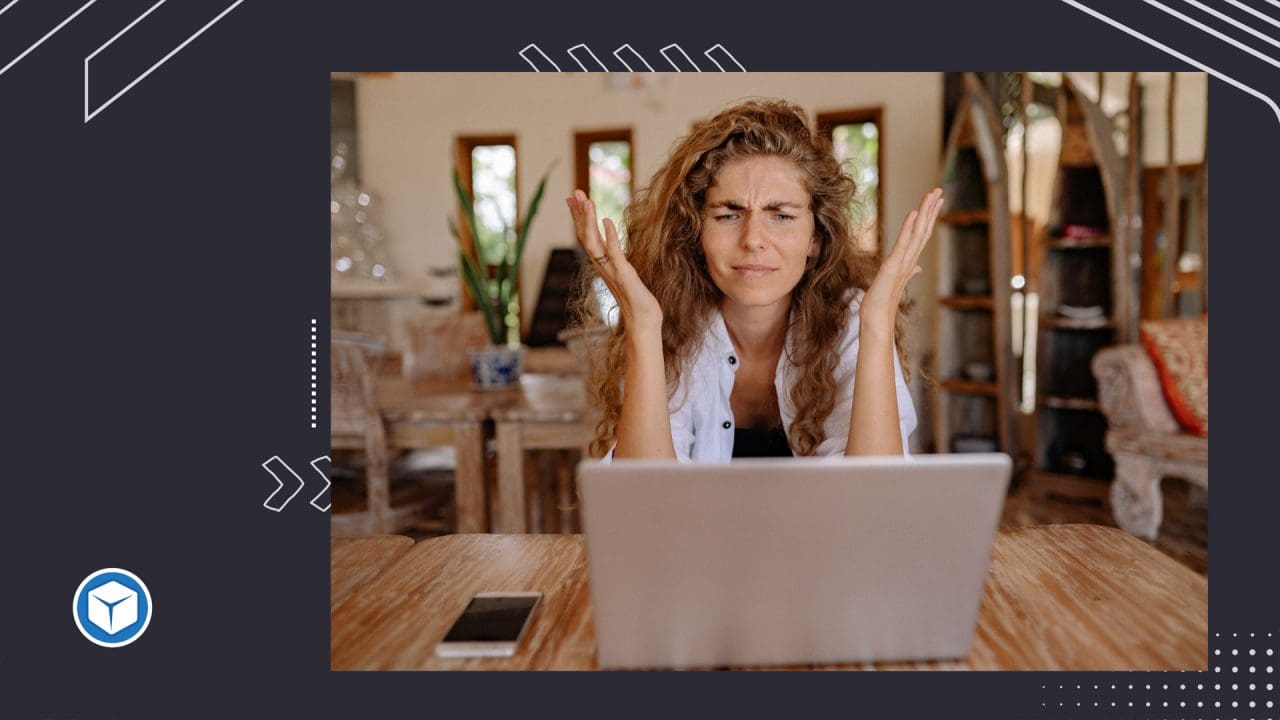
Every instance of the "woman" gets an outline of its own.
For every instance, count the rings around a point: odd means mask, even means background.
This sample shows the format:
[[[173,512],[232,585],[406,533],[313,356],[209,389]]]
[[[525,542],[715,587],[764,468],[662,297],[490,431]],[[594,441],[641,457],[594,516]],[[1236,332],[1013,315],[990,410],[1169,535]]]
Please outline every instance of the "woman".
[[[942,204],[941,189],[933,189],[906,219],[885,263],[853,244],[848,208],[855,188],[833,155],[829,140],[811,133],[802,109],[782,101],[749,101],[697,124],[643,191],[638,192],[627,213],[628,251],[622,252],[614,224],[606,218],[601,236],[593,204],[580,189],[567,199],[579,242],[617,302],[621,316],[591,383],[604,411],[590,450],[597,455],[609,449],[608,457],[713,461],[753,455],[903,455],[916,418],[898,356],[902,294],[911,279]]]

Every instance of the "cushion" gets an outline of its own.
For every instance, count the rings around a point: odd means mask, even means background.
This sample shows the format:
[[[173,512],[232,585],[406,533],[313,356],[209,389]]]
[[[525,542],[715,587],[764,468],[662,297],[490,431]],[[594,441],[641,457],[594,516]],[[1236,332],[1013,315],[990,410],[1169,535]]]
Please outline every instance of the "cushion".
[[[1165,397],[1174,416],[1185,431],[1200,436],[1208,436],[1208,364],[1207,315],[1197,318],[1159,320],[1142,322],[1140,328],[1141,340],[1157,369]]]

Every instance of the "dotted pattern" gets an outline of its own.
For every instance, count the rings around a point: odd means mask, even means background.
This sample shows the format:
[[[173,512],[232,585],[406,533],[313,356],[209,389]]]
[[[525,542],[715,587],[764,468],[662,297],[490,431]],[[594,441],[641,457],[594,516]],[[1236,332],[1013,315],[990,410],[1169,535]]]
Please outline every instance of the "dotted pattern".
[[[317,429],[317,319],[312,317],[310,331],[310,425],[311,429]]]
[[[1156,718],[1167,720],[1280,720],[1280,695],[1278,691],[1276,641],[1273,633],[1214,633],[1210,651],[1212,666],[1209,672],[1139,672],[1092,674],[1090,680],[1041,685],[1050,697],[1041,703],[1041,718],[1096,717],[1103,718]]]

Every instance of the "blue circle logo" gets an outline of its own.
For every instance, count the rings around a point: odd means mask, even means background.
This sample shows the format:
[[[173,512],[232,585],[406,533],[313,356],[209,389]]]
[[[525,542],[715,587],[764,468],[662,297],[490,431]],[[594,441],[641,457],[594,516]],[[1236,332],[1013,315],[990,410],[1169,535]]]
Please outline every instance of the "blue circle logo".
[[[77,628],[90,641],[100,646],[113,648],[127,645],[138,639],[147,629],[152,615],[153,603],[145,583],[131,572],[118,568],[106,568],[93,572],[81,582],[73,598],[72,612]]]

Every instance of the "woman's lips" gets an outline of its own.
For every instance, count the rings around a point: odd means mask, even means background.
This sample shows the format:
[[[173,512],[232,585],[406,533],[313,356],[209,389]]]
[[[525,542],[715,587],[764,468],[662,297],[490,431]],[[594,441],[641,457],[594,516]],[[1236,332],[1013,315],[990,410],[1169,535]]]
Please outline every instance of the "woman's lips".
[[[739,265],[732,268],[740,275],[749,278],[757,278],[767,276],[776,270],[776,268],[760,265]]]

